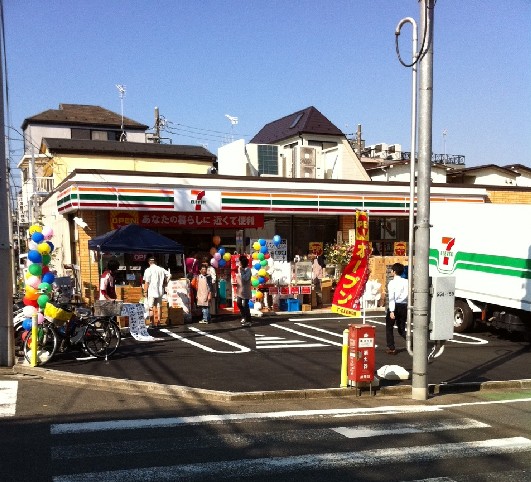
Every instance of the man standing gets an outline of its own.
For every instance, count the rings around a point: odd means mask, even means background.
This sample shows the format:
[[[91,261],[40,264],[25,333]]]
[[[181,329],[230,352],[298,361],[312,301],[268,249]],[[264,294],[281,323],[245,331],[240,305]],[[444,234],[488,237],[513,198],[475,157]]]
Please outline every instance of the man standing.
[[[99,300],[115,300],[117,297],[115,287],[115,282],[116,274],[120,265],[117,259],[110,259],[107,264],[107,268],[102,274],[100,280],[100,291]]]
[[[242,318],[241,322],[243,326],[252,326],[249,302],[252,296],[251,279],[251,270],[248,266],[248,258],[244,255],[239,256],[239,264],[240,264],[236,278],[237,280],[237,305],[243,318]]]
[[[405,338],[406,332],[407,305],[408,299],[408,280],[402,277],[404,270],[404,266],[400,263],[394,263],[391,268],[391,273],[393,277],[389,282],[388,287],[388,310],[386,316],[386,342],[387,346],[386,353],[393,355],[397,353],[395,347],[393,330],[396,322],[398,334]]]
[[[144,274],[144,293],[147,297],[150,316],[151,326],[160,326],[160,309],[162,302],[162,298],[164,291],[164,282],[169,280],[170,273],[161,267],[157,265],[154,257],[150,257],[148,261],[149,265]]]

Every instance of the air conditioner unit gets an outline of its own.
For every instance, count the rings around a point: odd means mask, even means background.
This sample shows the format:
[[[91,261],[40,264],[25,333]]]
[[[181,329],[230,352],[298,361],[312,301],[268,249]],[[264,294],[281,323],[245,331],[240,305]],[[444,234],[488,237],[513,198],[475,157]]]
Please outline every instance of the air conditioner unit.
[[[297,178],[307,178],[316,179],[316,149],[311,147],[301,146],[297,148],[298,152],[296,165],[297,167]]]

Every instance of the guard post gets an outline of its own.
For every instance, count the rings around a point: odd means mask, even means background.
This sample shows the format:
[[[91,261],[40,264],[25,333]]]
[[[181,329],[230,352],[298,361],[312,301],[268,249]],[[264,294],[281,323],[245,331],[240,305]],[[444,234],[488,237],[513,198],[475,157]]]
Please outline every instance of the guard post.
[[[359,389],[363,386],[369,385],[371,394],[372,394],[372,383],[374,379],[375,361],[375,327],[365,324],[361,325],[349,324],[348,341],[348,378],[350,385]]]

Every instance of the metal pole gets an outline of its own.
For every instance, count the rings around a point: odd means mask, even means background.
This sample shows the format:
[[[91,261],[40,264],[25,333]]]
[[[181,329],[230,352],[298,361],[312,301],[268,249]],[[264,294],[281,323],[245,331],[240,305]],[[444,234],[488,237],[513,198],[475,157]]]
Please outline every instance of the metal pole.
[[[0,142],[0,366],[11,367],[14,365],[14,344],[13,321],[13,286],[11,266],[13,255],[13,251],[10,244],[10,234],[12,227],[9,216],[8,174],[5,143],[5,130],[3,127]],[[0,117],[4,126],[5,124],[4,99],[3,62],[3,57],[0,53]]]
[[[418,176],[417,232],[415,238],[415,267],[413,275],[414,296],[413,317],[414,330],[413,335],[414,346],[413,353],[412,388],[412,398],[416,400],[426,400],[428,396],[427,363],[428,345],[429,289],[429,227],[432,139],[433,67],[433,16],[434,0],[420,0],[421,37],[426,35],[420,62],[419,91],[419,132],[418,141],[419,145]]]

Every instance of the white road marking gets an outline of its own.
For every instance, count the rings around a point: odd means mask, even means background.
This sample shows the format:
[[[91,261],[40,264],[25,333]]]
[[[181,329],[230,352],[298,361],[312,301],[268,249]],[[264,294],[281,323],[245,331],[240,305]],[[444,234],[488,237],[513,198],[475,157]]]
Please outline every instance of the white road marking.
[[[259,349],[291,348],[297,348],[322,347],[327,345],[319,343],[310,343],[305,340],[289,339],[284,338],[280,337],[274,337],[266,336],[259,334],[255,334],[255,340],[256,348]]]
[[[490,427],[490,425],[468,418],[452,421],[418,422],[403,423],[377,424],[365,426],[331,428],[336,432],[350,439],[399,434],[421,433],[454,430],[484,428]]]
[[[169,330],[165,329],[159,330],[165,333],[172,337],[173,337],[209,352],[231,354],[251,352],[250,348],[240,345],[236,343],[211,334],[205,332],[194,327],[189,327],[187,328],[202,335],[216,340],[234,347],[238,348],[238,350],[233,350],[227,351],[217,350],[197,342],[181,336]]]
[[[359,467],[376,466],[391,463],[395,464],[400,463],[416,464],[436,460],[508,454],[531,451],[531,440],[524,437],[514,437],[478,441],[417,446],[348,452],[314,454],[286,457],[272,457],[234,460],[142,468],[57,476],[52,479],[56,482],[93,482],[128,480],[127,482],[151,480],[155,474],[158,481],[190,480],[201,480],[206,477],[210,479],[255,477],[259,475],[273,476],[287,472],[294,473],[301,471],[319,471]]]
[[[339,343],[322,338],[307,334],[281,325],[275,324],[271,324],[270,326],[294,333],[300,336],[309,338],[326,343],[326,344],[331,345],[342,346],[342,343]]]
[[[342,338],[343,334],[341,333],[334,332],[320,328],[319,328],[315,326],[309,325],[302,323],[294,323],[297,325],[310,329],[328,334],[332,336],[336,336],[337,337]]]
[[[0,417],[5,417],[14,416],[16,412],[16,406],[18,387],[18,381],[5,380],[7,381],[0,381]]]
[[[75,433],[94,432],[110,430],[125,430],[147,428],[171,427],[209,423],[220,423],[244,421],[255,421],[277,419],[303,418],[321,416],[339,417],[420,413],[443,411],[449,408],[512,403],[531,402],[531,398],[522,398],[520,399],[484,401],[478,402],[467,402],[443,405],[390,406],[357,408],[312,410],[268,412],[221,414],[184,417],[126,420],[110,420],[106,421],[54,424],[50,425],[50,433],[54,435],[66,433]]]

